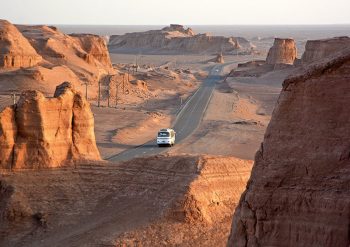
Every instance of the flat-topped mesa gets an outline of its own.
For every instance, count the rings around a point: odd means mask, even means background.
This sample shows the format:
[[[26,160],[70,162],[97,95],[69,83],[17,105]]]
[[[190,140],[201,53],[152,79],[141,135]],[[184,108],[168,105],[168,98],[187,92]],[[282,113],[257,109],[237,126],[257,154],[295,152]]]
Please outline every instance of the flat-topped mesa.
[[[77,160],[100,160],[100,155],[96,145],[94,131],[94,119],[89,104],[81,94],[75,91],[70,83],[66,82],[57,87],[53,98],[46,98],[40,91],[27,91],[23,92],[18,102],[15,106],[9,107],[0,113],[0,168],[7,169],[33,169],[47,167],[58,167]]]
[[[319,61],[325,58],[333,56],[345,49],[350,48],[350,38],[348,37],[337,37],[333,38],[320,40],[311,40],[307,41],[305,48],[305,51],[303,55],[301,60],[302,64],[307,64]]]
[[[80,44],[80,45],[86,52],[87,53],[83,55],[84,60],[90,64],[95,64],[94,58],[104,66],[108,67],[112,67],[112,66],[107,46],[106,42],[104,38],[100,36],[91,34],[70,34],[70,36],[75,38]]]
[[[244,246],[345,246],[349,246],[350,182],[350,116],[348,108],[350,101],[350,49],[346,49],[341,55],[304,69],[297,75],[284,81],[282,90],[260,149],[256,154],[254,167],[246,190],[242,195],[234,216],[231,233],[228,245],[237,247]]]
[[[267,56],[266,60],[267,64],[273,65],[280,64],[286,64],[293,65],[297,55],[297,51],[295,43],[296,42],[292,39],[287,39],[275,38],[274,44],[273,45],[270,49]]]
[[[217,54],[221,52],[225,54],[251,53],[253,48],[252,44],[246,39],[239,37],[235,37],[213,36],[209,34],[195,34],[191,28],[185,29],[182,25],[172,25],[159,30],[153,30],[144,32],[128,33],[124,35],[113,35],[110,37],[108,47],[111,52],[131,53],[156,54],[173,54],[184,53],[201,54],[205,53],[210,54]]]
[[[27,39],[22,35],[16,27],[9,22],[5,20],[0,20],[0,68],[10,68],[31,67],[36,65],[43,60],[42,58],[31,45]]]

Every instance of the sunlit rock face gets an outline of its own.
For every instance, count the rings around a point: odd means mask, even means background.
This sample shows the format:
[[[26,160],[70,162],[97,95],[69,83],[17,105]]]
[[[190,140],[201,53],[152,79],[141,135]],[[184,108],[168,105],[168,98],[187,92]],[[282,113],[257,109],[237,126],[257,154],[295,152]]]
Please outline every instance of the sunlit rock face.
[[[348,37],[335,37],[335,38],[319,40],[313,40],[307,41],[304,54],[303,55],[301,61],[303,65],[315,62],[320,61],[325,58],[332,56],[339,52],[340,52],[345,49],[350,48],[350,38]]]
[[[80,93],[76,92],[72,87],[70,83],[63,83],[57,87],[55,94],[53,98],[46,98],[40,91],[25,91],[16,105],[5,109],[0,115],[0,167],[6,169],[28,168],[32,169],[46,167],[58,167],[69,163],[76,160],[100,160],[100,155],[95,143],[94,126],[94,119],[89,104]]]
[[[267,58],[266,60],[267,64],[275,65],[276,64],[288,64],[293,65],[295,58],[296,60],[297,52],[295,41],[292,39],[284,39],[276,38],[273,45],[270,49],[268,53]]]
[[[0,68],[10,68],[31,67],[37,65],[42,59],[42,58],[31,45],[27,39],[22,35],[14,25],[5,20],[0,20]]]
[[[350,184],[350,116],[349,112],[350,96],[350,49],[332,59],[329,59],[303,70],[297,75],[284,81],[280,96],[260,149],[256,154],[254,167],[246,190],[242,195],[234,215],[231,233],[227,246],[349,246]]]

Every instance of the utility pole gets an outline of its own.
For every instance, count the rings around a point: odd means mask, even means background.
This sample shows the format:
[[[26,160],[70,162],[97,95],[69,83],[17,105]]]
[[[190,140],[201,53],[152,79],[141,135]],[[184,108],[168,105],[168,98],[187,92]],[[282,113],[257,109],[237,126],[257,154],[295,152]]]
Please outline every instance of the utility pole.
[[[109,109],[110,106],[110,90],[111,82],[112,78],[109,72],[108,73],[108,79],[107,88],[108,86],[107,91],[107,105]]]
[[[138,56],[136,56],[136,66],[135,64],[136,71],[137,73],[138,61]]]
[[[125,94],[125,83],[124,76],[123,74],[123,79],[122,83],[123,83],[122,87],[123,91],[123,94]]]
[[[98,107],[100,107],[100,92],[101,88],[99,87],[101,87],[100,83],[101,84],[99,79],[98,84]]]
[[[87,101],[88,99],[88,85],[86,81],[85,86],[85,97]]]
[[[110,107],[110,81],[108,84],[107,95],[108,93],[107,98],[108,96],[107,101],[107,106]]]
[[[116,103],[116,107],[117,109],[118,102],[118,98],[119,88],[119,84],[117,80],[116,83],[116,100],[115,105]]]
[[[12,97],[13,99],[13,105],[17,104],[16,103],[16,93],[13,93]]]
[[[130,82],[130,76],[129,78],[130,72],[130,67],[128,67],[128,82]]]

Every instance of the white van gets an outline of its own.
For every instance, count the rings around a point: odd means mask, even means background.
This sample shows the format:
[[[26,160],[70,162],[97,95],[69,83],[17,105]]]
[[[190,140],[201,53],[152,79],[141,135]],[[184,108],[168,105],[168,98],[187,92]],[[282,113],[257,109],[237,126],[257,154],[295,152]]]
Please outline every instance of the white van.
[[[157,138],[157,142],[158,146],[169,145],[169,146],[173,146],[175,143],[175,138],[176,132],[172,129],[161,129],[158,133]]]

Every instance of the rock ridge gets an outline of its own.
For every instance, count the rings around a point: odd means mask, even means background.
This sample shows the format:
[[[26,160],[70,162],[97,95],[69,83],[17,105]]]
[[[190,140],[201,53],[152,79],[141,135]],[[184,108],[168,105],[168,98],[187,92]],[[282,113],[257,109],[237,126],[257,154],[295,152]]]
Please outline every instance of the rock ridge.
[[[164,54],[174,54],[186,52],[196,54],[200,53],[217,54],[221,52],[225,54],[248,53],[253,52],[253,45],[246,39],[239,37],[235,37],[213,36],[209,34],[195,34],[193,30],[189,28],[187,29],[180,25],[171,25],[170,27],[166,27],[161,30],[153,30],[144,32],[128,33],[124,35],[113,35],[110,37],[108,47],[111,52],[115,52],[130,53],[141,52],[145,54],[151,54],[155,53]]]

